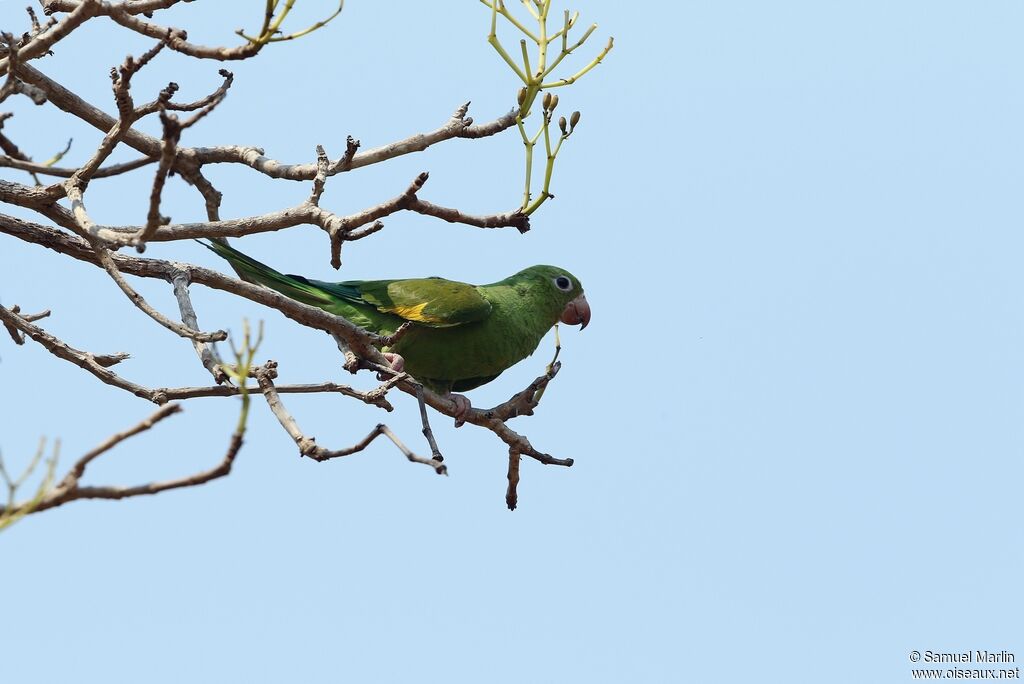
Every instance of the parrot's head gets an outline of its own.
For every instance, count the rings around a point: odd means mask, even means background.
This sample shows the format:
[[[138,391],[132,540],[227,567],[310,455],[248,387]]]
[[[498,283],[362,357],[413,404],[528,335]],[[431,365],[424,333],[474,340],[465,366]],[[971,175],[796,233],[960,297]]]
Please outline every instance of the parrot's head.
[[[583,287],[578,279],[566,270],[559,267],[546,265],[538,265],[525,269],[511,278],[527,292],[529,297],[537,299],[538,308],[551,316],[553,324],[559,321],[568,325],[581,325],[581,330],[590,323],[591,311],[583,291]]]

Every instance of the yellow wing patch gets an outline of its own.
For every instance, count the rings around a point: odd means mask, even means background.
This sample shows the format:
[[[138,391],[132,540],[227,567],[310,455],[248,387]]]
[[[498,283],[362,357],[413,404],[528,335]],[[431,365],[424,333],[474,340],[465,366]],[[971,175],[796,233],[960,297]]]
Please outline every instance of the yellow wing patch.
[[[396,306],[382,310],[389,313],[393,313],[407,320],[411,321],[428,323],[438,320],[434,317],[424,316],[423,311],[429,302],[424,302],[419,304],[410,306]]]

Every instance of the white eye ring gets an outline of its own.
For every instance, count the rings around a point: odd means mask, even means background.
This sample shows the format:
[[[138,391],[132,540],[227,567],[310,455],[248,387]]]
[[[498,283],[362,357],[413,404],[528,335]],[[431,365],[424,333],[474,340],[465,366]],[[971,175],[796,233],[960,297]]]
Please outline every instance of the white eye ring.
[[[553,282],[558,289],[564,292],[568,292],[572,290],[572,281],[566,276],[562,275],[554,278]]]

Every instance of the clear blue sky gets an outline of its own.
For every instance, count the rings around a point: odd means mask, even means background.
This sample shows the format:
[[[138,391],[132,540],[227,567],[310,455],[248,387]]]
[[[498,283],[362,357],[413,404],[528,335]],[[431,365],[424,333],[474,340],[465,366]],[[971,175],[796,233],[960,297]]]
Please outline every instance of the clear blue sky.
[[[1016,2],[920,2],[586,2],[583,20],[600,22],[592,50],[613,33],[617,47],[602,66],[562,96],[562,108],[583,110],[582,124],[559,158],[551,202],[539,211],[529,234],[477,230],[401,213],[373,238],[347,247],[341,279],[433,275],[484,283],[536,262],[561,264],[582,278],[595,315],[590,329],[563,331],[564,367],[536,416],[514,422],[541,449],[577,460],[569,471],[523,462],[519,511],[504,509],[506,452],[490,433],[433,420],[452,477],[409,464],[383,441],[359,456],[323,464],[303,460],[264,406],[257,406],[235,473],[208,486],[124,502],[79,502],[27,519],[0,536],[0,680],[50,682],[910,682],[910,650],[1008,649],[1024,659],[1020,484],[1024,475],[1024,279],[1020,197],[1024,179],[1024,6]],[[338,157],[349,133],[370,147],[438,126],[465,99],[480,122],[509,110],[518,86],[485,41],[490,16],[479,2],[383,3],[350,0],[341,18],[320,32],[238,64],[231,96],[213,116],[185,134],[184,144],[256,143],[283,161],[311,161],[318,142]],[[0,235],[0,298],[29,310],[54,309],[46,326],[80,349],[133,352],[120,372],[147,385],[200,384],[205,378],[189,347],[141,317],[102,272]],[[39,349],[0,341],[0,447],[9,464],[24,462],[41,435],[62,438],[66,462],[154,410]],[[488,141],[460,141],[329,181],[324,205],[345,213],[396,195],[422,169],[432,173],[422,197],[478,213],[510,209],[520,198],[521,145],[512,131]],[[188,473],[218,461],[237,413],[236,400],[188,401],[185,412],[95,463],[90,481],[125,484]],[[267,320],[263,357],[278,360],[284,381],[346,380],[331,341],[250,303],[197,288],[195,301],[203,327],[239,329],[242,318]],[[37,65],[111,112],[108,68],[150,44],[96,20]],[[40,160],[75,137],[68,163],[84,162],[101,136],[22,100],[3,131]],[[383,416],[372,409],[327,396],[288,400],[301,425],[327,447],[352,444]],[[225,195],[224,216],[264,213],[302,201],[309,184],[266,181],[253,173],[218,167],[210,173]],[[240,246],[283,269],[331,278],[325,239],[315,228],[248,238]],[[233,44],[233,29],[258,23],[257,4],[202,2],[175,10],[196,42]],[[133,82],[140,101],[174,79],[187,97],[210,91],[220,65],[164,54]],[[88,196],[96,220],[110,224],[144,221],[151,174],[146,170],[127,184],[94,181]],[[541,371],[552,349],[546,341],[537,355],[470,396],[479,406],[503,399]],[[203,218],[196,192],[172,178],[163,212],[180,221]],[[414,401],[401,394],[386,422],[421,451]],[[196,244],[156,245],[146,254],[224,267]],[[23,3],[6,2],[0,15],[7,30],[24,31]],[[174,312],[169,287],[138,282],[154,304]]]

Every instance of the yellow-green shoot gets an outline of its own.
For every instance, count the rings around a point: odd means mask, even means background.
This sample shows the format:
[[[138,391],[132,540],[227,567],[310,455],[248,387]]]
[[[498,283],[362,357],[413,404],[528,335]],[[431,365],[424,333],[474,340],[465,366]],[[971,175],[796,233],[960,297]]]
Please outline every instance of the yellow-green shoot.
[[[554,163],[562,144],[572,133],[580,118],[579,111],[573,111],[568,120],[564,117],[559,118],[559,134],[555,143],[550,129],[558,99],[553,93],[545,93],[542,102],[542,122],[540,128],[532,135],[527,132],[525,123],[538,96],[544,91],[572,85],[599,64],[614,46],[614,40],[610,36],[604,48],[584,66],[568,76],[558,77],[554,73],[566,57],[585,44],[598,25],[592,23],[574,43],[569,43],[569,34],[578,22],[580,12],[563,11],[560,27],[554,30],[548,24],[553,0],[520,0],[536,26],[536,30],[530,27],[510,11],[503,0],[479,0],[491,10],[491,23],[488,41],[523,84],[518,93],[518,109],[516,122],[526,150],[525,185],[521,211],[528,216],[552,196],[550,186]],[[496,35],[499,15],[525,36],[520,40],[520,62],[512,57]],[[539,193],[534,197],[532,191],[534,156],[534,149],[543,135],[546,157],[543,181]],[[534,61],[530,59],[530,42],[536,49]]]

